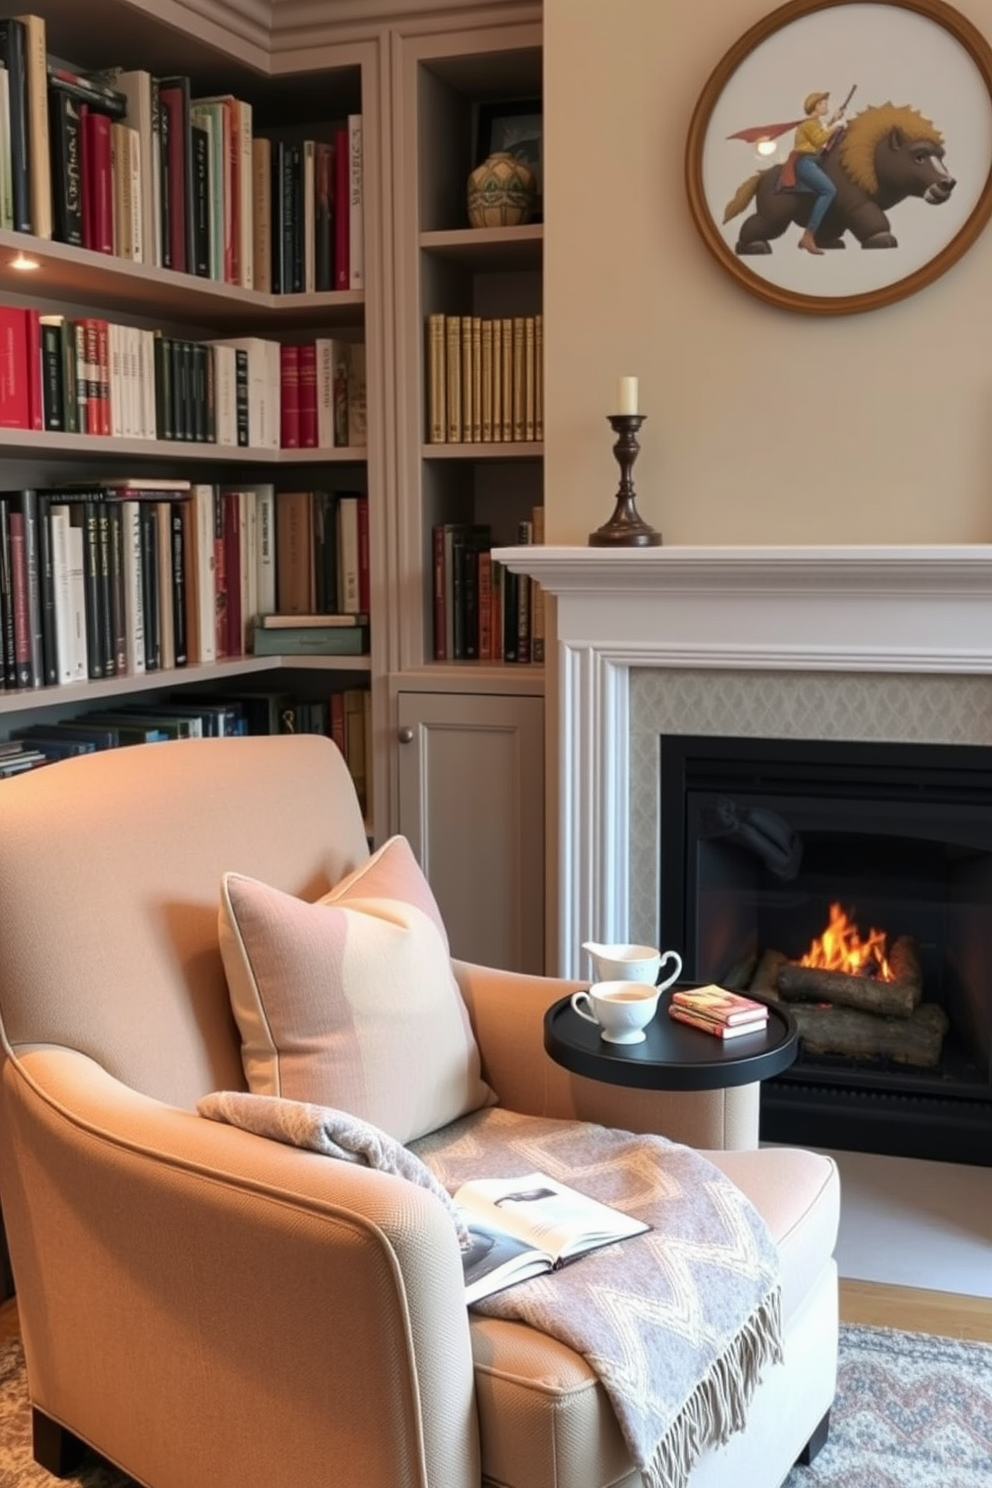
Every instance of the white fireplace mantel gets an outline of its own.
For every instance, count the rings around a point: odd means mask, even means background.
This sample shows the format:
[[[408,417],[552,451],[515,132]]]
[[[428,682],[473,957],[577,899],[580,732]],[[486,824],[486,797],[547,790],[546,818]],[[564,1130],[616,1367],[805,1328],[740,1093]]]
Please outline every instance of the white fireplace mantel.
[[[556,970],[569,976],[586,974],[579,947],[584,939],[619,940],[629,936],[630,750],[630,672],[640,668],[847,673],[992,674],[992,545],[967,546],[661,547],[652,549],[546,546],[495,549],[493,556],[512,570],[533,576],[554,599],[556,650],[551,673],[557,680],[554,714],[557,719],[559,914]]]

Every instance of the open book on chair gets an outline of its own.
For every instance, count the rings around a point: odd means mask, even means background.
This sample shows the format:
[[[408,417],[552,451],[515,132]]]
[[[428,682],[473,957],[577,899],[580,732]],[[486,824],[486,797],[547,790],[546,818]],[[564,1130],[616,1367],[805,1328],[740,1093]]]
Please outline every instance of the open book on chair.
[[[541,1273],[552,1271],[589,1251],[648,1230],[651,1226],[558,1182],[540,1171],[509,1179],[477,1179],[462,1185],[453,1196],[471,1233],[471,1247],[463,1253],[467,1304]]]

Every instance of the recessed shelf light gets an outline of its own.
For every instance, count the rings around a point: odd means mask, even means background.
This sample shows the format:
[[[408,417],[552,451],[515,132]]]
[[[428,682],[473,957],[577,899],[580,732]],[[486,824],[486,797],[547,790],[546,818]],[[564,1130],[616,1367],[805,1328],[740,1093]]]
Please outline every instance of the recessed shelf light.
[[[38,260],[32,258],[23,253],[18,253],[10,262],[11,268],[23,271],[31,271],[40,268],[40,264]]]

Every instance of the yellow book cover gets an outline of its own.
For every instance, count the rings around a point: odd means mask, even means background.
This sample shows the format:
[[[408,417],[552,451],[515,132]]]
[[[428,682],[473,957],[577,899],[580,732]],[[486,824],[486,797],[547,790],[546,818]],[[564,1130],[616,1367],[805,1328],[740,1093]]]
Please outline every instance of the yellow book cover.
[[[427,330],[428,360],[428,440],[432,443],[443,443],[446,439],[445,315],[438,313],[433,313],[428,316]]]
[[[481,442],[482,438],[482,321],[480,316],[472,316],[471,321],[471,346],[470,357],[472,392],[471,397],[471,437],[474,442]]]
[[[524,323],[524,440],[529,441],[535,440],[535,324],[533,316],[526,316]]]
[[[513,436],[513,319],[505,317],[502,320],[502,341],[501,394],[502,400],[501,419],[502,441],[511,443]]]
[[[543,344],[543,314],[535,314],[534,319],[534,347],[535,357],[534,380],[535,413],[534,424],[534,437],[536,441],[544,441],[543,402],[544,351]]]
[[[492,321],[492,371],[493,395],[492,438],[494,442],[503,442],[502,422],[503,356],[502,352],[503,338],[502,334],[503,328],[502,320],[497,318]]]
[[[473,430],[475,418],[474,407],[474,385],[472,371],[472,316],[462,316],[461,321],[462,332],[461,337],[462,425],[462,439],[467,442],[474,438]]]
[[[445,323],[446,329],[446,418],[448,442],[462,442],[461,320],[458,316],[448,316]]]
[[[493,321],[487,318],[481,320],[480,337],[481,346],[480,363],[480,437],[483,442],[491,442],[493,438]]]
[[[272,292],[272,274],[271,239],[272,233],[271,210],[271,141],[263,136],[252,139],[253,213],[253,285],[256,290]]]
[[[511,433],[511,439],[515,442],[524,440],[525,346],[525,317],[517,316],[512,320]]]

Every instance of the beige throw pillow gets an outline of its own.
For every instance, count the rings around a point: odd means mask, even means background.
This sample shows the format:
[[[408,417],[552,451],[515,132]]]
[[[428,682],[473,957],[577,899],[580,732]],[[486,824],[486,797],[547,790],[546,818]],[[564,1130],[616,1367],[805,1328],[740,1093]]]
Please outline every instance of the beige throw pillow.
[[[244,1066],[250,1092],[336,1107],[375,1125],[404,1144],[496,1099],[481,1077],[479,1055],[465,1006],[451,968],[449,945],[436,901],[405,838],[394,837],[318,902],[310,903],[234,872],[223,878],[219,919],[220,946],[233,1008],[241,1035]]]

